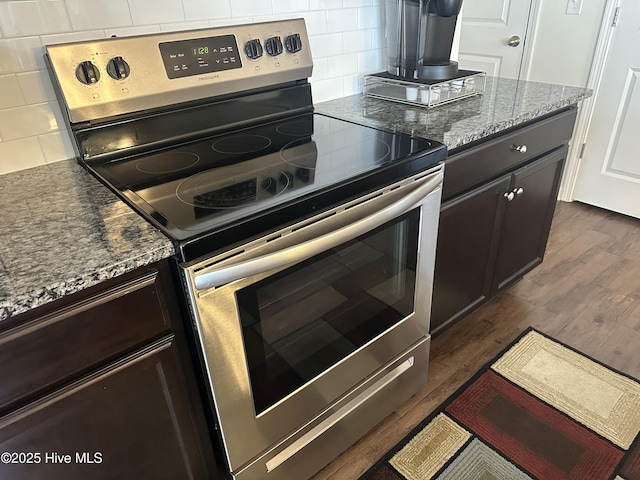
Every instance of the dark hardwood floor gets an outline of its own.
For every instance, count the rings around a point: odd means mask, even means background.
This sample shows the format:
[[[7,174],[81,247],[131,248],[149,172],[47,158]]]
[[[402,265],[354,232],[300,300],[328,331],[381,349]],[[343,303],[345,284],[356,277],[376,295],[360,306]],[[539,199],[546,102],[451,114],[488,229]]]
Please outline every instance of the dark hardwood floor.
[[[527,327],[532,326],[612,367],[640,379],[640,221],[583,204],[559,202],[557,207],[544,262],[494,299],[433,340],[431,347],[429,381],[423,390],[381,423],[365,437],[315,476],[313,480],[337,479],[342,480],[356,479],[481,367],[498,353]]]

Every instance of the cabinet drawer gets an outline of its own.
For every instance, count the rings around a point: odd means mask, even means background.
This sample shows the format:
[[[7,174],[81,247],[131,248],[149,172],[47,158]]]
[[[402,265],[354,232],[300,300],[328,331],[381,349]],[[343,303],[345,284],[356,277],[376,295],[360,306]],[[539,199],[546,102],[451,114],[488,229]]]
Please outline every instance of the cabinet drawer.
[[[578,109],[572,109],[502,135],[456,154],[455,151],[445,162],[445,177],[443,187],[443,201],[514,169],[541,155],[557,148],[567,143],[571,138]]]
[[[157,338],[170,330],[170,323],[163,298],[160,292],[159,273],[156,269],[147,268],[136,275],[127,275],[121,283],[91,290],[91,294],[72,296],[73,301],[66,300],[63,307],[49,311],[0,333],[0,411],[72,379],[153,339]]]

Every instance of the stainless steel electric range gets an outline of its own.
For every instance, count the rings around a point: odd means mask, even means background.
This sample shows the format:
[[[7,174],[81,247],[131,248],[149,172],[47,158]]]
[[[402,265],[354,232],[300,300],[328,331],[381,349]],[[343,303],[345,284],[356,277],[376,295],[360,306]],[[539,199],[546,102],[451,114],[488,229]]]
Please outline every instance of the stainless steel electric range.
[[[221,442],[229,475],[238,479],[307,479],[423,387],[427,377],[431,291],[445,147],[435,142],[363,126],[315,113],[308,80],[313,66],[304,20],[293,20],[46,46],[46,57],[83,166],[176,243],[177,264],[194,334],[194,342],[213,419],[212,437]]]

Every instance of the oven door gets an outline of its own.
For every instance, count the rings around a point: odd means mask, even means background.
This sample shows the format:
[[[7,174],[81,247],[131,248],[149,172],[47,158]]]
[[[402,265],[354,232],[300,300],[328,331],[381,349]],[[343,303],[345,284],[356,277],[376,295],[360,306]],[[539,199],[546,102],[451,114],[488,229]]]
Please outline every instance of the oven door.
[[[442,166],[431,170],[233,250],[190,266],[184,266],[199,337],[221,432],[231,470],[235,472],[293,434],[300,436],[300,430],[376,375],[414,345],[428,337],[433,271],[442,179]]]

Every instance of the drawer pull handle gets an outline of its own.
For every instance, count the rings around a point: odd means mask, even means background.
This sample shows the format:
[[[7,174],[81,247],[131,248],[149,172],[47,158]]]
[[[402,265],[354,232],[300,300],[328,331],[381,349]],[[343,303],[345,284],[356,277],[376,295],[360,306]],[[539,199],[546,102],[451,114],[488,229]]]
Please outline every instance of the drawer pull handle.
[[[514,190],[516,195],[519,196],[520,196],[524,193],[524,189],[521,187],[519,188],[518,188]]]
[[[523,154],[527,152],[528,149],[526,145],[515,145],[514,147],[513,145],[513,150]]]
[[[515,197],[515,195],[513,191],[509,192],[506,192],[504,195],[504,196],[507,200],[509,202],[513,201]]]

